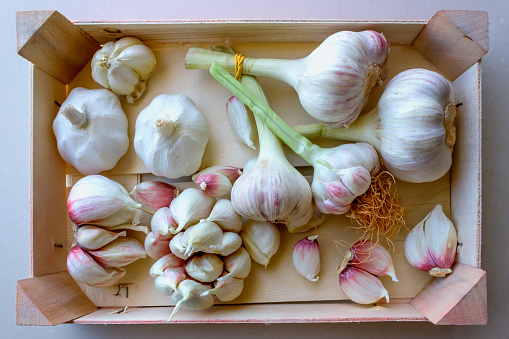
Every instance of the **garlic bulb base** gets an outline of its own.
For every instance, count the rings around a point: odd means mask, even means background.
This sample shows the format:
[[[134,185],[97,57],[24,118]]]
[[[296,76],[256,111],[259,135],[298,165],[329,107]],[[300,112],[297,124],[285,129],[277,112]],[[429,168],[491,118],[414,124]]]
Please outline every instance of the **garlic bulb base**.
[[[452,273],[452,269],[448,268],[442,268],[436,267],[429,270],[429,274],[435,277],[444,277],[448,274]]]
[[[455,119],[457,112],[457,108],[454,104],[450,103],[445,107],[444,113],[444,125],[446,136],[445,141],[446,145],[452,149],[455,143],[456,139],[456,132]]]

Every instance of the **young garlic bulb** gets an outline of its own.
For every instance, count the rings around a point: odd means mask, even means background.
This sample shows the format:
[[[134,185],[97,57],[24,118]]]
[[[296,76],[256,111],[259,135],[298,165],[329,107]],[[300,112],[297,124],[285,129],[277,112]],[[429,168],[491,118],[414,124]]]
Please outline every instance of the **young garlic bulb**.
[[[152,174],[172,178],[177,178],[190,175],[197,171],[200,166],[206,145],[209,139],[209,129],[205,118],[190,98],[184,95],[163,95],[156,97],[138,116],[135,129],[134,147],[137,154]]]
[[[364,105],[372,87],[381,83],[386,76],[386,62],[389,49],[387,42],[382,34],[372,31],[355,32],[343,31],[330,36],[307,57],[295,60],[281,60],[245,58],[243,65],[243,73],[258,76],[266,76],[280,80],[292,86],[297,92],[303,108],[318,121],[332,127],[346,127],[356,119]],[[210,51],[198,48],[190,48],[186,57],[186,69],[209,69],[214,60],[229,71],[233,73],[235,64],[234,56],[230,54]]]
[[[87,175],[99,173],[113,168],[128,149],[129,141],[127,130],[128,121],[117,97],[110,91],[103,89],[94,89],[90,90],[79,87],[72,90],[61,106],[53,124],[53,129],[57,142],[58,151],[64,160],[73,166],[81,173]]]
[[[404,181],[417,183],[434,181],[446,174],[452,164],[452,153],[455,140],[455,128],[454,121],[456,113],[456,107],[452,102],[451,84],[442,76],[435,72],[423,69],[409,69],[398,74],[388,83],[376,109],[362,116],[346,129],[336,129],[317,124],[294,127],[297,131],[309,138],[322,136],[332,138],[370,143],[379,153],[387,169],[397,178]]]
[[[146,81],[155,69],[156,61],[154,53],[138,39],[131,37],[125,37],[115,42],[108,42],[99,50],[94,55],[91,62],[92,76],[95,81],[104,87],[112,90],[115,94],[126,96],[126,100],[130,103],[139,98],[146,88]]]

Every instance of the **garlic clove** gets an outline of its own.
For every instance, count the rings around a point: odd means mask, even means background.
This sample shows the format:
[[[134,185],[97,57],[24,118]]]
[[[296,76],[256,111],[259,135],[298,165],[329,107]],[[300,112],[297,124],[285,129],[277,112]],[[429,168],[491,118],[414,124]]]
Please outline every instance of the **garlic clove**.
[[[231,166],[213,166],[211,167],[205,168],[205,169],[193,175],[192,178],[193,182],[196,182],[197,178],[201,175],[210,173],[221,174],[225,176],[229,179],[231,183],[233,183],[242,175],[242,171],[238,168]]]
[[[152,232],[156,232],[162,235],[172,234],[170,232],[171,229],[175,229],[178,227],[176,222],[172,215],[169,207],[162,207],[155,212],[151,220],[151,226]]]
[[[396,283],[398,280],[396,276],[393,262],[390,253],[381,245],[369,240],[362,240],[355,243],[349,250],[353,254],[350,263],[353,266],[378,276],[390,276]]]
[[[155,68],[156,64],[156,59],[154,54],[151,49],[144,45],[140,43],[141,44],[132,45],[122,51],[118,56],[116,60],[126,66],[134,70],[140,77],[143,81],[151,75]]]
[[[244,247],[240,247],[237,251],[230,255],[223,258],[224,268],[228,273],[222,276],[217,280],[222,280],[232,277],[242,279],[246,278],[249,274],[251,269],[251,258],[249,253]]]
[[[320,265],[319,246],[317,240],[315,239],[319,236],[315,236],[305,237],[296,243],[293,249],[292,255],[292,259],[294,266],[298,273],[306,278],[311,281],[318,281],[319,278],[318,275],[320,271]]]
[[[155,262],[151,267],[149,272],[150,276],[154,278],[158,276],[163,275],[163,273],[167,268],[174,267],[183,267],[185,264],[185,260],[181,259],[174,255],[175,254],[170,253],[162,257]]]
[[[243,221],[241,216],[235,211],[232,204],[230,200],[226,199],[219,199],[215,204],[209,216],[206,220],[216,223],[223,231],[228,232],[232,232],[237,233],[241,230]]]
[[[428,251],[437,267],[432,275],[436,276],[438,269],[445,269],[445,272],[452,267],[456,255],[457,239],[456,230],[450,219],[449,220],[443,212],[442,206],[438,204],[431,212],[424,225],[424,229]],[[446,274],[451,272],[444,273]]]
[[[242,240],[240,236],[236,233],[230,232],[224,232],[223,234],[222,241],[220,245],[210,245],[210,249],[212,250],[212,253],[218,254],[222,256],[227,256],[238,250],[242,244]]]
[[[221,174],[213,173],[201,174],[197,179],[196,183],[203,192],[217,198],[222,198],[229,197],[232,189],[232,184],[227,177]]]
[[[215,295],[220,301],[225,302],[231,301],[237,298],[242,292],[244,285],[244,279],[236,278],[232,276],[228,276],[227,278],[215,281],[214,284],[214,288],[208,290],[201,294],[201,296],[210,295]]]
[[[69,273],[76,281],[81,282],[94,287],[105,287],[110,286],[116,283],[125,275],[125,269],[109,268],[104,268],[97,262],[85,251],[80,246],[76,245],[71,248],[71,249],[67,257],[67,268]]]
[[[262,221],[247,220],[240,233],[244,245],[254,261],[266,267],[269,263],[272,256],[276,253],[279,248],[280,242],[280,233],[278,228],[274,224]]]
[[[223,233],[218,225],[210,221],[202,220],[201,222],[188,228],[184,233],[183,238],[183,242],[186,246],[186,250],[185,255],[191,255],[194,253],[202,251],[203,252],[211,252],[211,245],[219,246],[221,244],[223,237]]]
[[[176,293],[172,296],[177,302],[168,320],[170,322],[181,307],[190,309],[199,310],[211,307],[214,304],[215,300],[214,296],[210,295],[200,296],[205,292],[210,289],[211,289],[211,285],[205,285],[195,281],[187,279],[178,284]]]
[[[108,79],[110,86],[111,90],[115,93],[119,95],[128,95],[135,91],[136,85],[140,81],[140,77],[136,71],[129,67],[123,64],[119,63],[115,63],[108,69]]]
[[[75,235],[77,243],[83,248],[89,250],[95,250],[100,248],[106,245],[121,236],[126,236],[126,231],[118,232],[114,232],[108,231],[99,227],[86,225],[79,227]]]
[[[89,251],[89,254],[100,264],[105,268],[114,267],[121,267],[126,266],[139,259],[146,257],[146,253],[142,244],[135,239],[127,237],[119,238],[105,246],[97,250]]]
[[[342,290],[349,299],[358,304],[372,304],[385,297],[388,303],[389,301],[389,295],[379,279],[373,275],[355,267],[348,267],[339,274],[339,284]]]
[[[206,283],[211,282],[217,279],[221,274],[223,270],[223,262],[217,255],[213,254],[206,253],[199,256],[194,256],[189,260],[185,266],[185,270],[190,277],[198,281]]]
[[[320,226],[323,222],[325,218],[323,214],[321,213],[316,209],[315,210],[313,214],[313,215],[306,225],[300,226],[295,227],[295,226],[288,225],[288,231],[293,234],[298,233],[305,232],[313,228]]]
[[[161,235],[160,233],[152,231],[146,236],[144,244],[145,250],[150,257],[154,259],[158,259],[172,252],[171,251],[169,246],[170,240],[174,236],[170,234],[166,235]]]
[[[409,263],[415,268],[422,271],[429,271],[436,266],[431,255],[430,254],[426,243],[426,239],[424,231],[424,224],[429,214],[425,219],[424,219],[411,230],[408,234],[405,240],[404,245],[405,255]]]
[[[256,148],[252,140],[255,138],[255,129],[250,119],[246,107],[237,97],[233,96],[228,99],[226,105],[226,109],[229,123],[232,131],[234,135],[238,142],[242,143],[253,149],[257,149]]]
[[[148,234],[148,228],[147,226],[139,225],[134,225],[131,223],[124,223],[126,224],[122,224],[114,226],[107,227],[103,226],[100,226],[106,230],[112,231],[119,230],[129,230],[141,232]]]
[[[172,296],[177,289],[180,282],[184,281],[187,277],[184,267],[167,267],[161,275],[157,275],[155,278],[155,286],[157,291],[163,295]]]
[[[174,234],[186,229],[190,226],[199,222],[200,220],[205,219],[209,216],[216,201],[215,198],[195,188],[188,188],[182,192],[179,196],[172,201],[170,208],[171,213],[178,226],[176,229],[174,227],[170,227],[170,232]]]
[[[184,232],[180,232],[175,235],[171,240],[169,244],[170,249],[173,254],[179,258],[185,260],[189,259],[190,255],[185,253],[187,249],[187,245],[184,241]]]
[[[169,207],[172,201],[178,194],[178,189],[171,185],[160,181],[146,181],[148,182],[143,182],[137,185],[130,194],[136,202],[142,204],[142,208],[148,213],[154,214],[159,209],[163,207]]]

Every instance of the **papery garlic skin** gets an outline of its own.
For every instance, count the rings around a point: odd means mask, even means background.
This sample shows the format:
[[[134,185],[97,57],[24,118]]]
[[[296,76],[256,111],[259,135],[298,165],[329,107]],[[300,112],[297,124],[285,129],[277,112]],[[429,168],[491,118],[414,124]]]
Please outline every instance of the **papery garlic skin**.
[[[279,248],[280,242],[280,233],[278,228],[274,224],[261,221],[248,220],[243,226],[240,235],[247,250],[254,261],[266,267],[269,263],[272,256],[276,253]]]
[[[126,189],[118,183],[103,176],[97,175],[90,175],[79,180],[72,188],[68,196],[67,205],[68,213],[71,221],[77,225],[90,224],[101,226],[114,226],[131,221],[135,224],[138,223],[142,213],[141,209],[142,205],[131,199]]]
[[[231,301],[237,298],[241,293],[243,289],[244,285],[244,279],[236,278],[232,276],[228,276],[227,278],[220,280],[214,281],[214,288],[208,290],[202,294],[202,296],[209,295],[215,295],[220,301],[225,302]]]
[[[173,236],[172,234],[165,235],[161,235],[160,233],[152,231],[146,236],[144,244],[145,250],[150,257],[154,259],[158,259],[172,252],[171,251],[169,245],[170,241]]]
[[[178,228],[170,227],[170,232],[174,234],[187,229],[188,227],[197,223],[201,220],[205,219],[209,216],[216,201],[213,197],[195,188],[188,188],[181,193],[178,197],[173,200],[170,206],[171,214],[178,226]]]
[[[347,267],[344,271],[339,274],[339,285],[346,296],[354,302],[360,304],[372,304],[385,297],[387,302],[389,302],[389,294],[377,277],[360,269],[353,267]]]
[[[53,123],[53,129],[57,142],[58,151],[64,160],[73,166],[81,173],[85,175],[95,174],[114,168],[119,160],[128,151],[129,141],[127,130],[128,122],[119,100],[112,92],[104,89],[94,89],[90,90],[79,87],[72,90],[67,98],[62,104]]]
[[[195,281],[187,279],[178,284],[177,290],[172,296],[177,302],[177,303],[168,320],[170,322],[181,307],[197,310],[208,308],[212,306],[215,302],[215,298],[211,295],[206,295],[202,296],[203,293],[212,288],[209,284],[205,285]]]
[[[241,230],[243,221],[241,216],[235,211],[232,204],[230,200],[226,199],[219,199],[214,205],[212,210],[206,220],[216,223],[223,231],[228,232],[232,232],[237,233]]]
[[[247,110],[245,106],[239,99],[233,96],[228,99],[226,105],[226,109],[229,123],[232,131],[234,135],[238,142],[242,143],[253,149],[256,149],[253,140],[255,136],[255,129],[250,120]]]
[[[205,118],[190,98],[184,95],[170,95],[162,94],[153,99],[151,103],[140,112],[136,121],[134,144],[135,151],[151,173],[172,179],[190,175],[197,171],[201,164],[206,145],[209,139],[209,129]]]
[[[114,267],[122,267],[130,264],[139,259],[146,257],[146,253],[142,244],[135,239],[127,237],[117,239],[105,246],[97,250],[89,251],[89,254],[100,264],[105,268]]]
[[[205,174],[213,173],[216,174],[221,174],[225,176],[233,183],[242,175],[242,171],[239,168],[231,166],[212,166],[207,168],[206,168],[199,172],[193,175],[192,178],[193,182],[196,182],[197,179],[200,175]]]
[[[229,179],[225,176],[221,174],[213,173],[203,174],[197,178],[196,183],[203,192],[217,198],[224,198],[229,197],[232,189],[232,184]]]
[[[163,275],[163,273],[167,268],[174,267],[182,267],[185,265],[186,261],[178,257],[171,253],[170,253],[157,260],[151,267],[149,273],[151,277],[155,278],[158,276]]]
[[[320,263],[319,246],[316,240],[317,236],[309,236],[311,237],[306,237],[297,242],[294,247],[292,253],[292,260],[295,268],[299,274],[300,274],[310,281],[318,281],[319,278],[318,275],[320,271]]]
[[[106,245],[121,236],[126,236],[126,231],[118,232],[114,232],[108,231],[102,228],[93,226],[86,225],[80,227],[75,234],[77,243],[83,248],[89,250],[95,250],[100,248]]]
[[[108,42],[99,50],[93,56],[91,63],[93,79],[98,83],[117,94],[121,95],[125,95],[128,102],[132,103],[141,96],[145,89],[147,79],[155,69],[156,61],[154,53],[138,39],[131,37],[125,37],[115,42]]]
[[[185,266],[185,269],[188,275],[194,279],[206,283],[212,282],[220,276],[223,270],[223,262],[217,255],[213,254],[206,253],[200,256],[194,256],[189,260]]]
[[[390,276],[396,283],[398,280],[396,276],[393,262],[390,253],[381,245],[370,240],[360,240],[353,245],[349,250],[352,254],[350,265],[376,275],[379,276]]]
[[[67,269],[69,273],[75,280],[94,287],[107,287],[113,285],[121,279],[126,273],[124,269],[120,268],[104,268],[98,263],[85,251],[80,246],[76,245],[71,248],[71,249],[67,257]]]
[[[241,279],[245,279],[249,274],[251,270],[251,257],[248,251],[244,248],[240,247],[237,251],[230,255],[223,258],[225,272],[229,272],[225,275],[223,275],[217,279],[218,281],[226,279],[232,277]]]
[[[171,185],[160,181],[147,181],[139,184],[135,187],[131,193],[130,193],[134,200],[142,205],[143,210],[149,213],[154,214],[159,209],[163,207],[169,207],[172,201],[178,194],[178,189]]]

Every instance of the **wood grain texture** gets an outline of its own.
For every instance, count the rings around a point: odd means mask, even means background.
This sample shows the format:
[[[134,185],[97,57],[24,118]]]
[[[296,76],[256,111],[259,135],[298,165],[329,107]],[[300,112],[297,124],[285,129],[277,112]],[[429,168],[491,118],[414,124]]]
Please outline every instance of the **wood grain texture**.
[[[97,310],[97,308],[82,292],[71,277],[67,272],[62,272],[41,277],[19,280],[17,284],[16,313],[16,324],[21,325],[55,325],[72,320]]]
[[[38,67],[62,82],[69,83],[74,77],[89,61],[93,55],[100,47],[99,43],[92,38],[58,12],[56,11],[23,11],[16,14],[17,50],[20,55],[34,64]]]
[[[487,324],[487,297],[486,272],[480,269],[471,266],[458,263],[453,266],[453,272],[444,278],[436,278],[421,292],[412,300],[411,305],[415,307],[418,311],[434,324],[445,325],[483,325]]]
[[[412,43],[412,45],[443,72],[450,80],[454,80],[461,74],[481,59],[488,51],[488,19],[487,12],[479,11],[446,11],[438,11],[423,29]]]

